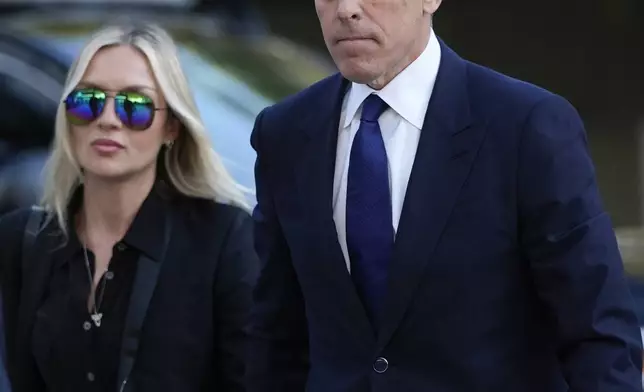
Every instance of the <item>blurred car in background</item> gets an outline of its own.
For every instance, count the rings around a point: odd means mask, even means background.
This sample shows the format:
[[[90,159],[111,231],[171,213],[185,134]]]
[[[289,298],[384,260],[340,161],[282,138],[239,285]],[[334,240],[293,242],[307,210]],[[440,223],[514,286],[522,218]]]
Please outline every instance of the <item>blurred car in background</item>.
[[[37,203],[41,195],[43,182],[41,174],[53,136],[53,128],[56,109],[60,101],[67,70],[90,33],[104,24],[122,20],[144,20],[160,24],[173,35],[179,47],[181,61],[214,146],[237,181],[251,190],[254,186],[253,169],[255,155],[248,142],[255,117],[264,107],[328,75],[333,70],[326,59],[300,46],[272,35],[261,26],[261,18],[251,12],[251,19],[240,20],[239,8],[234,17],[215,6],[216,1],[200,3],[200,7],[167,5],[167,1],[160,1],[161,5],[147,1],[128,1],[124,3],[114,0],[97,5],[92,2],[53,4],[48,1],[29,6],[0,7],[0,214],[12,209]]]

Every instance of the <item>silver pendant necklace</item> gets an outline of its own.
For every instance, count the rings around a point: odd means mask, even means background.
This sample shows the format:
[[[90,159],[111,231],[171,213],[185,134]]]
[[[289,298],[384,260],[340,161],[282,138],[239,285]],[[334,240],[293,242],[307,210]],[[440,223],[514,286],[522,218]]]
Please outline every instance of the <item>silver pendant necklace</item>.
[[[102,278],[100,284],[100,294],[97,302],[96,293],[94,293],[94,297],[92,303],[92,312],[89,314],[96,327],[100,327],[101,325],[103,314],[99,312],[102,302],[104,294],[106,283],[106,279]],[[83,246],[84,254],[84,259],[89,281],[90,287],[90,293],[93,289],[94,283],[92,271],[90,265],[87,248],[84,244]]]

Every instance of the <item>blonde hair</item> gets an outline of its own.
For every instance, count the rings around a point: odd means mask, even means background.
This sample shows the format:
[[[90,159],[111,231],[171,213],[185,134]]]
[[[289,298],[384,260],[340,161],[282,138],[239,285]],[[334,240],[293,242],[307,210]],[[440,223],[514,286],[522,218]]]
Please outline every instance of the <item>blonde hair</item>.
[[[49,214],[51,219],[56,219],[63,232],[67,233],[67,209],[74,192],[81,182],[82,176],[81,169],[72,150],[69,124],[66,117],[63,99],[78,85],[92,59],[99,50],[106,47],[118,45],[129,45],[141,51],[147,58],[165,99],[173,114],[180,122],[183,127],[172,149],[163,149],[163,162],[171,185],[180,193],[188,196],[212,200],[237,206],[247,210],[250,208],[245,197],[243,188],[235,182],[224,166],[222,159],[213,149],[179,61],[176,47],[172,38],[165,30],[153,24],[124,26],[119,25],[105,27],[94,34],[85,45],[69,70],[61,101],[57,111],[53,149],[45,169],[45,185],[42,205]]]

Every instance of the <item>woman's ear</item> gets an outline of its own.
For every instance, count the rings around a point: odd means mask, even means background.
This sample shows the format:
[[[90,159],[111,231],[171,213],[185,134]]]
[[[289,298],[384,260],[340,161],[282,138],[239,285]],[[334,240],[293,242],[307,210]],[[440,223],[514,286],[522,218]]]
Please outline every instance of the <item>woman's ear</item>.
[[[166,144],[170,142],[173,143],[177,138],[181,129],[181,123],[179,119],[170,111],[168,117],[166,124],[166,129],[165,142]]]

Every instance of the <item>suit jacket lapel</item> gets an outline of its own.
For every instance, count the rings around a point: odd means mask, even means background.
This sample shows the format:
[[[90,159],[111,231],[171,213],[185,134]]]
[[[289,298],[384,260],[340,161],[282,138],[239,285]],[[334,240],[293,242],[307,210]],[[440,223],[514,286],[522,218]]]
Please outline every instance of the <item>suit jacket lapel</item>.
[[[470,169],[483,136],[482,128],[477,128],[470,123],[470,111],[467,87],[466,63],[441,42],[442,59],[434,90],[428,107],[407,190],[398,230],[391,267],[389,286],[378,340],[380,349],[385,346],[397,328],[422,277],[425,268],[438,242]]]
[[[313,109],[304,117],[299,120],[300,134],[304,138],[298,162],[302,164],[297,168],[298,198],[305,207],[306,226],[318,228],[321,235],[308,240],[320,241],[324,253],[317,255],[311,260],[312,264],[307,267],[311,273],[329,280],[326,286],[329,305],[339,308],[351,330],[357,333],[360,337],[373,336],[373,329],[369,322],[350,275],[340,246],[333,216],[333,188],[339,124],[344,96],[349,86],[349,82],[337,73],[318,94],[314,94],[316,100],[307,104]]]

